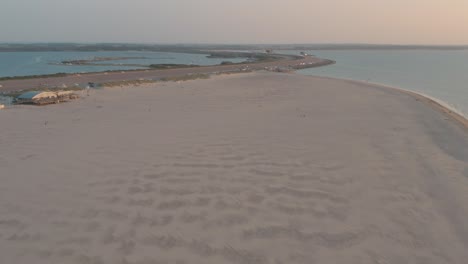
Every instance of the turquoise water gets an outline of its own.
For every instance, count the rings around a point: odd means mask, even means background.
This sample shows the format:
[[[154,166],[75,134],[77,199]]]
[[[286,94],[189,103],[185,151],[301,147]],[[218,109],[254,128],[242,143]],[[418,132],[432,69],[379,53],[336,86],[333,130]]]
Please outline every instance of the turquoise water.
[[[177,53],[155,52],[121,51],[113,52],[104,51],[106,52],[0,52],[0,77],[51,74],[62,72],[67,73],[97,72],[111,70],[117,70],[138,69],[143,67],[118,65],[119,63],[126,64],[142,64],[144,65],[169,63],[182,64],[215,65],[227,60],[234,62],[242,62],[246,58],[227,59],[211,58],[207,58],[205,54],[193,54]],[[115,66],[73,65],[69,66],[65,65],[53,65],[53,63],[59,63],[65,60],[88,60],[95,57],[144,57],[147,59],[136,59],[96,62],[97,63],[115,64]]]
[[[308,53],[324,58],[335,60],[336,64],[331,66],[301,70],[300,74],[323,76],[372,82],[400,88],[417,92],[433,98],[443,103],[468,118],[468,51],[434,51],[430,50],[406,51],[399,50],[395,51],[380,51],[308,51]],[[297,51],[289,51],[286,53],[297,53]]]

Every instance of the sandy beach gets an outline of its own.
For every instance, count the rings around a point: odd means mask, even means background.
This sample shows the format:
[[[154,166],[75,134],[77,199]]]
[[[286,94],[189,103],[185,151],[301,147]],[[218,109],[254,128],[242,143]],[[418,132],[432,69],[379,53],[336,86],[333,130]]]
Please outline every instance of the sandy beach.
[[[409,263],[420,264],[467,263],[468,256],[468,128],[453,118],[450,113],[413,94],[383,87],[341,80],[279,73],[259,72],[219,76],[210,79],[173,83],[156,83],[137,87],[101,89],[70,103],[40,107],[30,106],[14,106],[0,111],[0,263],[19,264],[145,264],[234,263],[283,264],[302,263],[390,264]]]

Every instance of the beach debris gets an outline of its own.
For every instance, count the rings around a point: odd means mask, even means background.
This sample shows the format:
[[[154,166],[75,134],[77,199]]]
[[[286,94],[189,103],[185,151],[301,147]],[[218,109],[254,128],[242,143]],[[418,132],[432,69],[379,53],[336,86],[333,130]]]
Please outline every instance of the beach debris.
[[[65,102],[75,99],[79,98],[79,96],[71,91],[58,91],[54,92],[50,91],[30,91],[22,94],[15,98],[15,104],[30,104],[41,105]]]
[[[67,101],[80,98],[79,97],[79,96],[72,91],[58,91],[56,92],[58,100],[62,102],[64,101]]]

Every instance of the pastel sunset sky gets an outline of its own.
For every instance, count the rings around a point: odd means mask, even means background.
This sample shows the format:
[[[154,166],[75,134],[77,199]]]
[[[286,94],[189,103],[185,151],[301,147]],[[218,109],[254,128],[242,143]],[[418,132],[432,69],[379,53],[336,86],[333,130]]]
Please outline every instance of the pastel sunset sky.
[[[0,42],[133,42],[156,43],[350,43],[399,44],[468,44],[468,0],[130,0],[2,0],[0,11]]]

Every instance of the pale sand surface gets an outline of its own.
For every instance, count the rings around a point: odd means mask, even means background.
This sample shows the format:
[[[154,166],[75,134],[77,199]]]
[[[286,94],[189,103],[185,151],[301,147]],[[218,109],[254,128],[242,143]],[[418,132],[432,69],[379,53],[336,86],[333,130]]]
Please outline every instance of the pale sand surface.
[[[0,263],[17,264],[56,264],[251,263],[372,263],[376,264],[403,263],[468,263],[468,132],[462,125],[413,96],[394,90],[341,81],[290,74],[256,73],[242,75],[222,76],[211,79],[133,88],[117,88],[95,91],[89,96],[71,103],[41,107],[25,106],[15,107],[0,111]]]

